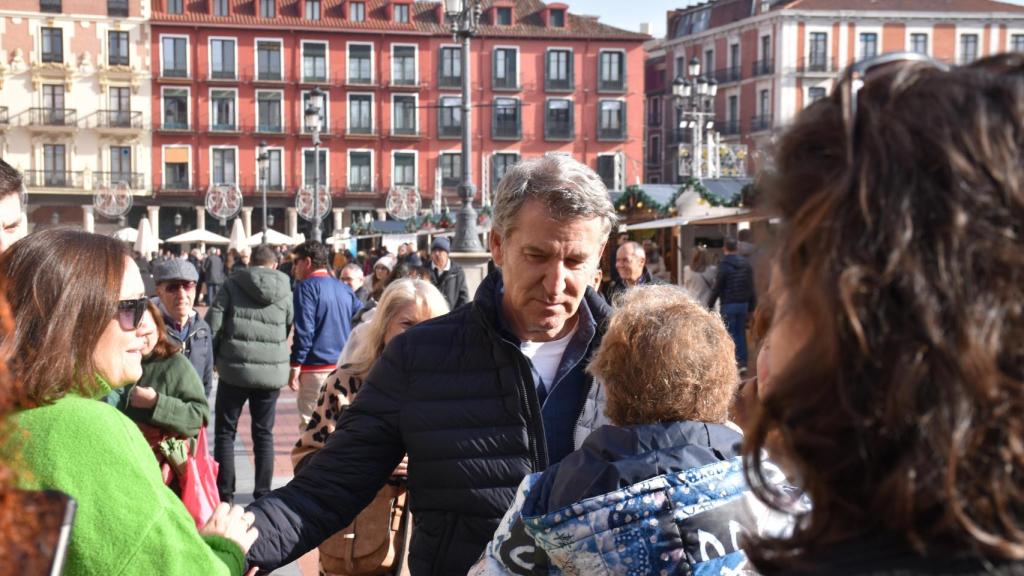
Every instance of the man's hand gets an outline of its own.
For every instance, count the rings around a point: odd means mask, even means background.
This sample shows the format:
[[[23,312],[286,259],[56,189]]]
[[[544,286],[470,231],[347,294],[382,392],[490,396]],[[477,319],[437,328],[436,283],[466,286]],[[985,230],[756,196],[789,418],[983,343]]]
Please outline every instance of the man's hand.
[[[290,372],[288,385],[291,390],[295,391],[299,391],[299,383],[300,367],[293,367]]]
[[[392,474],[393,477],[408,477],[408,456],[406,455],[398,465],[395,469]]]
[[[146,409],[153,408],[157,402],[158,393],[152,388],[137,386],[133,386],[129,398],[129,406]]]

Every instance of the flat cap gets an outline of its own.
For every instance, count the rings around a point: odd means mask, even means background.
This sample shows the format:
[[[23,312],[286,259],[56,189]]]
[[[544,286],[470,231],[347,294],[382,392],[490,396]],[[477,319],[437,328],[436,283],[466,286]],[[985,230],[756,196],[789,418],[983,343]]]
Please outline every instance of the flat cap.
[[[152,266],[152,273],[156,283],[174,280],[180,280],[198,282],[198,274],[195,267],[189,261],[176,258],[166,260],[155,261]]]

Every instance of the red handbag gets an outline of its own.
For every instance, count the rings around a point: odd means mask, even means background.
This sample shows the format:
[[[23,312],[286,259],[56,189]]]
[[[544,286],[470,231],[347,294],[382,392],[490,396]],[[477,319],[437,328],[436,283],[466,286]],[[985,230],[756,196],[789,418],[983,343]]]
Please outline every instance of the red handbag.
[[[220,502],[216,482],[219,465],[209,454],[207,447],[205,428],[200,428],[194,457],[189,455],[184,475],[180,478],[181,490],[181,498],[186,508],[196,523],[197,528],[202,528]]]

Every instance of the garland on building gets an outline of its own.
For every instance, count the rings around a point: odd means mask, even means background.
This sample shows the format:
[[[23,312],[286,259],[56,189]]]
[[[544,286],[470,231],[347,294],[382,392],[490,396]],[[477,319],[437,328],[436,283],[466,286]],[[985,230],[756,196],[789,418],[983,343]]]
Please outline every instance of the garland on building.
[[[630,184],[619,198],[616,204],[616,209],[621,212],[631,211],[632,212],[643,211],[652,212],[664,215],[675,210],[674,196],[667,206],[663,206],[646,193],[640,186]]]
[[[718,196],[712,193],[698,180],[692,177],[687,177],[682,183],[680,187],[672,199],[673,204],[680,194],[682,194],[691,189],[698,193],[699,197],[698,203],[702,205],[709,205],[713,207],[726,207],[735,208],[744,206],[744,195],[743,191],[727,199]]]

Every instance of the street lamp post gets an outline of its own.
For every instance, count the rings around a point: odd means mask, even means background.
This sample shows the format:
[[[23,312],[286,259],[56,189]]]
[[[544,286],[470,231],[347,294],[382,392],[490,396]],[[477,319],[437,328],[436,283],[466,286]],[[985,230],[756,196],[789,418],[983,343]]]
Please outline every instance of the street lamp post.
[[[709,79],[701,74],[700,63],[696,57],[689,62],[685,75],[677,76],[673,84],[673,95],[679,119],[678,129],[688,128],[692,129],[692,176],[700,180],[704,176],[701,161],[701,156],[704,132],[708,131],[709,143],[713,142],[714,112],[714,100],[717,93],[717,81],[713,78]],[[713,153],[709,148],[708,161],[708,177],[712,175]]]
[[[314,172],[312,230],[311,235],[313,240],[321,242],[319,206],[319,170],[320,166],[319,157],[321,122],[320,111],[322,110],[324,93],[318,87],[314,87],[309,96],[309,103],[305,110],[305,116],[306,126],[311,130],[314,149]]]
[[[471,159],[471,145],[470,56],[470,39],[477,30],[482,9],[479,0],[444,0],[446,19],[454,38],[462,40],[461,60],[462,84],[462,144],[461,159],[462,181],[458,188],[459,194],[462,200],[462,206],[457,215],[455,236],[453,250],[457,252],[484,252],[476,226],[477,214],[472,204],[476,191],[472,182]]]
[[[261,244],[267,244],[268,225],[267,212],[267,170],[269,166],[269,160],[268,147],[266,141],[261,141],[258,147],[258,154],[257,159],[262,196],[262,213],[263,231]]]

